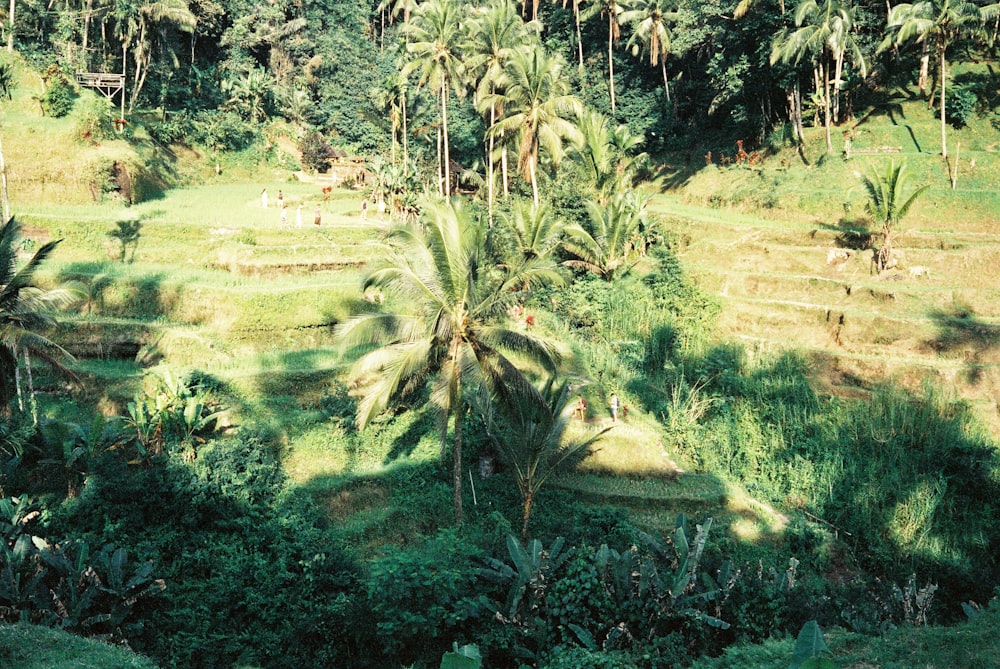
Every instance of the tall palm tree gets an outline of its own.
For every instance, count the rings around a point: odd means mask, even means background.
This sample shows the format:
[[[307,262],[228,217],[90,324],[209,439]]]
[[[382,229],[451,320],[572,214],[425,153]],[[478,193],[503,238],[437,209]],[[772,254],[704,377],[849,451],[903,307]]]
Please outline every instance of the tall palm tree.
[[[677,19],[679,13],[667,9],[668,0],[638,0],[638,7],[622,12],[619,20],[622,25],[637,24],[628,43],[631,47],[633,55],[638,55],[642,49],[648,51],[650,64],[654,67],[660,65],[664,86],[666,100],[670,101],[670,92],[666,70],[666,58],[670,51],[671,43],[671,33],[668,23]]]
[[[831,135],[832,115],[830,83],[834,81],[838,91],[846,52],[851,51],[853,60],[864,77],[866,73],[866,65],[858,44],[853,37],[853,10],[850,5],[839,0],[822,0],[822,5],[816,0],[804,0],[798,6],[795,13],[795,24],[798,28],[790,34],[783,32],[777,36],[772,46],[771,63],[782,62],[799,62],[806,56],[813,62],[823,102],[826,143],[827,152],[833,152]],[[835,70],[831,75],[830,66]]]
[[[583,48],[582,41],[581,18],[581,0],[562,0],[562,7],[565,9],[568,2],[572,2],[572,10],[574,18],[576,33],[578,50],[578,69],[582,72],[584,68]],[[553,0],[554,3],[560,0]]]
[[[947,69],[946,50],[956,39],[978,28],[982,19],[982,15],[978,6],[965,0],[924,0],[914,3],[905,3],[893,6],[888,14],[887,35],[880,48],[884,49],[891,45],[901,45],[910,41],[925,44],[932,42],[934,52],[939,62],[940,104],[940,117],[942,148],[942,157],[947,157],[945,96]]]
[[[593,200],[586,201],[589,218],[583,224],[567,225],[563,247],[573,258],[563,263],[568,266],[587,270],[610,282],[627,273],[639,262],[646,248],[646,239],[656,226],[646,219],[645,205],[648,198],[636,194],[633,190],[618,194],[609,202],[603,205]]]
[[[491,431],[492,440],[513,473],[522,499],[522,538],[526,537],[529,523],[538,492],[552,475],[571,468],[585,458],[593,446],[611,427],[572,439],[567,439],[566,433],[571,421],[571,413],[567,406],[571,390],[566,382],[557,385],[551,377],[540,392],[541,403],[536,392],[526,396],[514,395],[512,404],[497,403],[497,411],[504,420],[497,431]],[[493,421],[487,420],[487,424],[493,426]]]
[[[539,205],[537,175],[540,150],[545,149],[550,160],[557,166],[564,153],[564,140],[578,141],[579,133],[571,119],[582,112],[582,103],[570,93],[568,83],[561,75],[564,62],[560,56],[549,56],[541,46],[531,46],[516,51],[507,62],[502,83],[502,107],[506,115],[494,124],[487,137],[514,138],[518,146],[518,167],[525,179],[531,181],[534,205]]]
[[[616,106],[614,77],[613,54],[614,45],[620,38],[621,32],[620,15],[631,8],[631,0],[597,0],[584,12],[582,18],[587,21],[594,16],[599,15],[607,18],[608,30],[608,53],[610,106],[613,114]]]
[[[555,215],[551,207],[545,205],[537,206],[525,200],[516,204],[508,214],[500,218],[512,233],[516,244],[516,250],[521,261],[548,258],[559,245],[564,227],[563,221]]]
[[[446,448],[449,423],[453,424],[453,479],[456,522],[462,522],[462,469],[463,421],[467,408],[467,396],[471,393],[501,397],[513,392],[532,393],[531,384],[507,356],[512,354],[536,362],[553,374],[560,356],[550,344],[528,334],[508,329],[504,324],[508,310],[520,299],[516,291],[561,280],[549,261],[524,261],[493,272],[484,249],[484,228],[473,221],[458,201],[425,203],[423,224],[398,227],[388,237],[389,251],[384,263],[366,278],[364,288],[379,288],[393,302],[408,310],[404,313],[382,312],[362,315],[342,325],[338,334],[344,344],[371,348],[357,363],[353,371],[361,389],[356,424],[362,428],[391,404],[430,384],[431,407],[440,415],[442,456]]]
[[[503,110],[497,107],[503,97],[495,95],[501,83],[506,62],[517,49],[531,43],[537,43],[537,34],[540,27],[536,22],[525,24],[510,0],[496,0],[481,9],[472,29],[471,46],[466,58],[466,66],[475,82],[475,103],[478,110],[487,117],[487,133]],[[495,136],[487,135],[488,203],[491,223],[494,197]]]
[[[464,52],[468,43],[467,34],[462,27],[462,19],[466,11],[461,4],[450,0],[428,0],[417,7],[410,23],[403,27],[408,39],[407,50],[414,58],[403,67],[401,74],[405,77],[419,71],[418,80],[420,86],[428,85],[438,98],[443,154],[439,152],[439,165],[443,165],[443,169],[439,170],[439,177],[443,174],[443,188],[439,179],[439,194],[451,195],[450,159],[447,112],[450,92],[454,89],[457,94],[464,94]]]
[[[21,228],[15,217],[11,217],[0,230],[0,412],[9,415],[11,399],[19,393],[18,376],[19,360],[24,357],[30,373],[30,356],[33,354],[49,363],[53,368],[71,375],[64,363],[73,360],[68,352],[45,336],[44,332],[55,324],[54,313],[78,300],[83,292],[76,286],[70,283],[54,289],[44,289],[35,284],[34,275],[42,263],[51,255],[60,241],[51,241],[41,246],[23,267],[17,267],[17,252],[22,247]]]
[[[865,208],[882,231],[882,245],[875,251],[874,260],[877,271],[881,271],[887,267],[893,252],[892,241],[898,226],[920,194],[929,187],[925,184],[907,193],[909,178],[904,161],[898,164],[892,161],[882,174],[874,169],[869,175],[860,177],[869,199]]]

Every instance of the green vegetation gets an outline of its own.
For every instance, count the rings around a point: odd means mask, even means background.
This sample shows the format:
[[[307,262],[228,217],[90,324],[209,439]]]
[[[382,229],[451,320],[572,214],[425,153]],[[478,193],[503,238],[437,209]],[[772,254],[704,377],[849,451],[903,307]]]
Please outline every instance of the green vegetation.
[[[990,271],[999,258],[995,6],[969,3],[728,2],[460,3],[450,0],[314,3],[176,2],[46,9],[21,2],[3,24],[10,47],[0,60],[0,168],[4,197],[3,418],[0,422],[0,658],[30,667],[26,643],[74,652],[30,623],[128,646],[163,667],[387,667],[986,666],[992,662],[1000,565],[998,415],[1000,304]],[[81,662],[115,666],[99,648]]]

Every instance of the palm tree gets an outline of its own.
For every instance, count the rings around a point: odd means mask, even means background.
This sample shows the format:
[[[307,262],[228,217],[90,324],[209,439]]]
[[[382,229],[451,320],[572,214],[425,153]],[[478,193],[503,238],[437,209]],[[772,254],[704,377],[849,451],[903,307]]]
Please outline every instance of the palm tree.
[[[882,237],[882,245],[875,251],[874,258],[876,270],[880,272],[887,268],[893,252],[892,243],[897,228],[919,195],[928,188],[926,184],[917,188],[907,195],[908,176],[905,161],[897,165],[893,160],[882,174],[873,169],[870,175],[861,177],[863,185],[868,196],[867,210],[877,225],[881,227]]]
[[[447,111],[449,95],[453,88],[459,95],[464,92],[464,70],[463,56],[467,43],[466,32],[462,29],[461,20],[464,15],[462,4],[446,0],[428,0],[417,7],[411,22],[404,25],[404,31],[408,38],[407,50],[414,58],[404,66],[400,75],[407,78],[415,71],[419,71],[419,86],[429,85],[439,100],[439,114],[443,147],[443,156],[439,151],[439,166],[443,164],[443,170],[439,170],[439,194],[450,195],[451,189],[450,160]],[[440,178],[443,171],[443,189]]]
[[[53,368],[71,375],[64,363],[73,360],[68,352],[44,336],[43,332],[54,325],[54,312],[79,300],[83,292],[76,286],[70,283],[54,289],[44,289],[34,283],[34,274],[56,247],[60,241],[51,241],[40,247],[23,267],[17,268],[17,251],[22,247],[21,228],[15,217],[11,217],[0,230],[0,412],[9,415],[11,401],[16,394],[20,398],[19,375],[19,358],[24,357],[30,385],[30,356],[33,354],[49,363]]]
[[[574,258],[564,262],[566,266],[588,270],[609,282],[627,273],[638,263],[645,251],[647,238],[656,226],[646,220],[645,205],[648,198],[637,195],[632,190],[617,194],[610,202],[603,205],[590,199],[586,203],[590,219],[583,225],[569,225],[565,231],[564,248]]]
[[[515,205],[510,213],[500,218],[513,235],[520,261],[548,258],[559,245],[564,227],[562,220],[555,216],[551,208],[545,205],[537,206],[532,203],[524,201]]]
[[[587,20],[596,15],[607,17],[608,25],[608,53],[609,75],[610,106],[613,114],[615,110],[615,92],[613,58],[613,47],[620,37],[620,15],[630,8],[632,0],[595,0],[594,4],[584,12],[582,19]]]
[[[354,372],[361,395],[357,410],[357,425],[361,429],[386,408],[430,383],[430,405],[440,416],[442,456],[446,448],[449,423],[454,425],[453,454],[454,507],[457,523],[462,521],[462,468],[463,424],[469,392],[501,398],[513,392],[531,393],[531,385],[507,356],[513,354],[536,362],[553,374],[560,355],[551,345],[529,334],[508,329],[504,324],[508,309],[518,301],[520,289],[561,281],[552,264],[544,261],[526,261],[493,271],[484,251],[484,228],[475,224],[460,202],[425,203],[423,225],[407,225],[395,229],[388,238],[389,252],[383,265],[366,277],[364,288],[379,288],[390,299],[407,308],[407,313],[380,312],[362,315],[339,327],[339,338],[349,346],[374,347],[358,360]]]
[[[771,63],[782,62],[800,62],[802,58],[808,56],[812,61],[816,71],[816,79],[821,89],[824,112],[824,122],[827,153],[832,152],[831,125],[832,121],[830,84],[832,78],[838,92],[845,55],[849,49],[863,77],[866,73],[866,65],[858,44],[853,38],[853,9],[839,0],[823,0],[822,5],[815,0],[803,0],[795,11],[795,25],[799,28],[790,34],[783,32],[777,36],[772,46]],[[835,72],[831,78],[830,67],[832,63]]]
[[[619,21],[623,25],[637,24],[628,44],[631,46],[633,55],[637,56],[640,52],[640,46],[648,51],[651,66],[660,66],[664,85],[666,100],[670,102],[670,93],[666,71],[665,62],[671,46],[671,35],[667,21],[675,21],[679,12],[666,10],[667,0],[639,0],[640,4],[639,8],[622,12]]]
[[[559,56],[549,56],[541,46],[531,46],[516,51],[507,62],[502,83],[502,101],[497,104],[503,108],[506,115],[494,124],[487,133],[487,137],[511,138],[518,143],[518,167],[525,179],[531,181],[534,205],[539,205],[537,178],[539,154],[543,147],[556,167],[563,156],[563,140],[577,141],[580,133],[569,119],[582,111],[582,105],[578,98],[570,94],[568,84],[561,74],[564,62]]]
[[[482,9],[472,29],[471,48],[466,57],[466,65],[475,80],[475,100],[477,109],[487,117],[487,133],[503,110],[497,107],[503,98],[495,94],[501,82],[506,63],[515,50],[529,43],[537,43],[537,32],[541,27],[536,23],[525,24],[510,0],[497,0]],[[495,136],[487,135],[488,202],[491,222],[494,193]]]
[[[567,440],[566,433],[570,423],[571,412],[566,409],[571,390],[566,382],[556,385],[550,378],[541,391],[524,396],[513,395],[513,404],[496,403],[497,409],[503,420],[499,430],[491,431],[492,440],[513,473],[522,499],[522,539],[527,536],[528,525],[539,490],[553,475],[571,468],[588,456],[592,446],[612,427],[585,436]],[[486,424],[492,427],[493,421],[488,419]]]
[[[887,26],[887,36],[879,48],[884,49],[891,45],[901,45],[912,40],[925,45],[932,42],[935,54],[939,61],[940,83],[940,117],[942,148],[942,157],[947,157],[945,95],[947,68],[946,53],[950,44],[963,35],[978,28],[982,18],[979,7],[964,0],[924,0],[920,2],[895,5],[890,9]]]
[[[582,72],[584,68],[581,22],[581,0],[562,0],[562,7],[565,9],[567,2],[572,2],[572,10],[574,18],[578,49],[578,69]],[[553,0],[554,3],[559,0]]]
[[[582,140],[576,150],[590,173],[598,201],[603,204],[616,193],[623,189],[629,189],[634,186],[637,173],[648,159],[647,153],[634,153],[643,142],[643,138],[632,132],[625,123],[611,129],[609,119],[601,113],[585,109],[578,119],[578,128],[581,134]]]

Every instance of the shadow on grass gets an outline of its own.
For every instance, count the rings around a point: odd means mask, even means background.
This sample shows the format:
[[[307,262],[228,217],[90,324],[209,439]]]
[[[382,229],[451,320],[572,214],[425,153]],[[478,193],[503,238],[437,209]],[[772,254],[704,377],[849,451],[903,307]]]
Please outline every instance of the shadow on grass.
[[[950,311],[934,310],[929,315],[934,321],[938,331],[936,336],[928,344],[941,353],[966,353],[966,376],[970,383],[976,384],[982,380],[985,367],[993,361],[985,359],[1000,349],[1000,326],[982,321],[967,309],[956,307]]]

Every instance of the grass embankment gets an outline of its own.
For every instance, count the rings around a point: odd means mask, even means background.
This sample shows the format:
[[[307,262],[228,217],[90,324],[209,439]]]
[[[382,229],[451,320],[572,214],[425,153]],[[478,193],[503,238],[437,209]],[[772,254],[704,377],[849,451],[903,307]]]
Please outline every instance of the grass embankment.
[[[0,624],[0,666],[22,669],[156,669],[155,663],[124,648],[107,644],[91,639],[87,639],[54,629],[32,625],[16,625]]]

